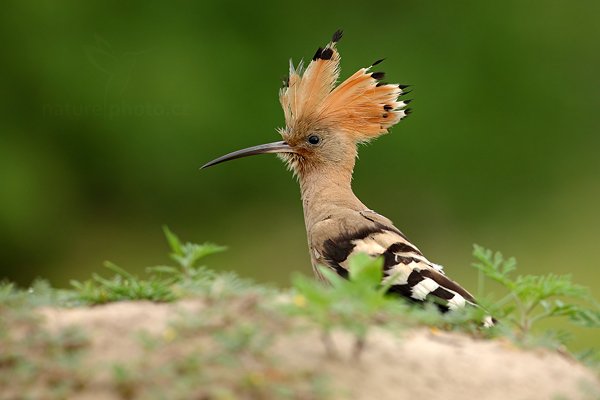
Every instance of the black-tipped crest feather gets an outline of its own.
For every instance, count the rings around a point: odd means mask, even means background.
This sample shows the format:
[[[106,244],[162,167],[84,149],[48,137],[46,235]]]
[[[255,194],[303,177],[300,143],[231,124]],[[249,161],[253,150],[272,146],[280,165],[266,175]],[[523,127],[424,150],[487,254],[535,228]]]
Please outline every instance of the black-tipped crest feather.
[[[340,41],[343,35],[343,31],[340,29],[339,29],[333,34],[331,42],[336,43]]]

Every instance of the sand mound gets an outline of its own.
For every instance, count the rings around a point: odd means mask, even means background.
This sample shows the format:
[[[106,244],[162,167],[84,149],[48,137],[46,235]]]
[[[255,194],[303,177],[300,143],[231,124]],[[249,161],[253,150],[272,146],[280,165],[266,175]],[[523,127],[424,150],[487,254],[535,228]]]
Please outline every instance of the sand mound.
[[[335,399],[421,399],[425,398],[462,399],[590,399],[599,397],[600,387],[595,374],[567,356],[544,350],[524,351],[503,340],[478,340],[462,334],[441,332],[423,328],[395,334],[383,329],[375,328],[370,334],[363,352],[358,360],[352,356],[353,339],[347,334],[338,331],[332,336],[340,356],[333,358],[328,356],[318,333],[310,329],[295,333],[288,331],[274,331],[271,345],[267,349],[269,360],[275,360],[266,375],[279,379],[283,370],[286,375],[301,370],[299,376],[324,377],[329,388],[323,394]],[[177,340],[169,322],[190,315],[198,315],[209,306],[197,300],[187,300],[172,304],[158,304],[146,302],[126,302],[88,308],[69,309],[47,308],[42,310],[47,328],[53,332],[69,326],[80,327],[89,338],[89,349],[85,354],[86,362],[100,372],[75,397],[82,399],[112,399],[142,396],[134,389],[128,391],[116,390],[103,366],[132,363],[149,351],[141,344],[140,335],[156,336],[178,348],[169,356],[176,359],[214,348],[209,337],[219,331],[219,324],[188,336],[180,334]],[[258,396],[245,398],[281,398],[276,394],[262,391]],[[143,363],[164,362],[165,358],[146,356]],[[232,319],[248,317],[248,313],[238,308]],[[316,391],[295,398],[320,398]],[[199,398],[219,398],[207,396]]]

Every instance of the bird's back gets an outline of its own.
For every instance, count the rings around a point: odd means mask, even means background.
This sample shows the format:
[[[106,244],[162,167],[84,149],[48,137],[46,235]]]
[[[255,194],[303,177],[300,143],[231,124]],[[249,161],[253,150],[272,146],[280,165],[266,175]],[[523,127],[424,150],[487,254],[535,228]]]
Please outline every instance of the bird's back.
[[[348,262],[352,255],[361,252],[375,257],[382,256],[384,260],[384,284],[391,284],[389,291],[415,301],[422,301],[435,297],[436,302],[446,309],[456,309],[468,303],[475,304],[473,296],[459,285],[445,276],[442,267],[427,260],[416,246],[411,243],[401,231],[396,228],[390,220],[370,210],[358,211],[347,209],[340,209],[310,227],[308,232],[312,260],[315,272],[319,278],[324,279],[315,266],[325,265],[344,277],[348,277]]]

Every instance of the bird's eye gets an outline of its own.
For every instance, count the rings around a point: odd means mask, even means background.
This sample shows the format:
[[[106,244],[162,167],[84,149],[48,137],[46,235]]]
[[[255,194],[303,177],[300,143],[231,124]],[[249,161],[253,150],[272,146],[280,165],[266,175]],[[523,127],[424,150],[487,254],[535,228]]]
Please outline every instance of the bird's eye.
[[[317,145],[320,141],[320,140],[319,136],[315,135],[312,135],[308,137],[308,142],[313,145]]]

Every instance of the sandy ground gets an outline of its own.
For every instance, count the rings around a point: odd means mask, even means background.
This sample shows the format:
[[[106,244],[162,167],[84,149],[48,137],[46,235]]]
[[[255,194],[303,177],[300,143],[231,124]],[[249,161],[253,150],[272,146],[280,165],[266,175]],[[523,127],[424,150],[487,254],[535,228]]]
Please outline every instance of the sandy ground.
[[[526,351],[517,348],[505,341],[477,340],[465,335],[421,329],[411,330],[400,335],[376,328],[370,334],[364,351],[358,360],[352,356],[353,341],[346,333],[336,332],[333,338],[340,355],[335,359],[328,357],[317,332],[307,332],[279,338],[271,349],[281,360],[280,368],[313,370],[326,375],[335,389],[333,398],[367,400],[442,398],[446,400],[462,399],[600,399],[600,385],[595,374],[569,357],[543,350]],[[91,337],[90,362],[96,365],[104,363],[125,362],[141,352],[139,337],[140,330],[163,336],[170,320],[181,309],[191,312],[205,306],[197,301],[185,301],[174,304],[157,304],[146,302],[125,302],[89,308],[69,309],[42,309],[47,325],[51,330],[73,325],[83,328]],[[114,399],[116,394],[104,389],[99,376],[99,384],[81,393],[77,399]]]

